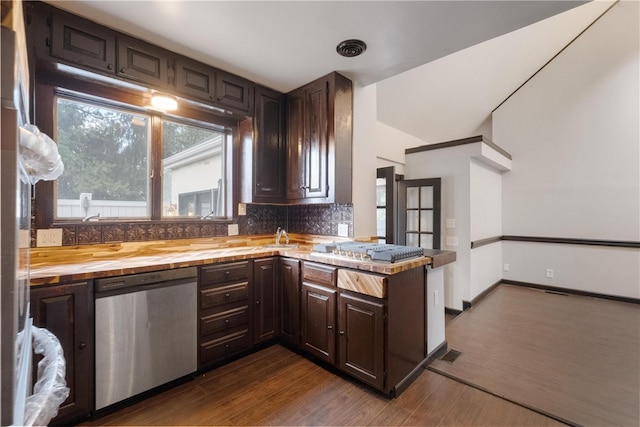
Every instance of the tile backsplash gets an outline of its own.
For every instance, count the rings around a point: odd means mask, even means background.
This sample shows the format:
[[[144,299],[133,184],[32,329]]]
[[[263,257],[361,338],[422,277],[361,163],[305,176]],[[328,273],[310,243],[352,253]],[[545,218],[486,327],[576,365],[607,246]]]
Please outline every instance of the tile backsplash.
[[[350,238],[353,236],[353,204],[296,205],[292,206],[247,204],[245,216],[238,217],[236,221],[209,222],[205,221],[163,222],[134,222],[111,224],[90,223],[86,224],[71,224],[62,226],[62,245],[67,246],[139,241],[164,240],[226,236],[229,224],[238,223],[240,235],[251,235],[275,233],[279,226],[291,233],[337,236],[339,223],[347,224]],[[35,236],[35,227],[31,228]],[[34,238],[31,246],[35,246]]]

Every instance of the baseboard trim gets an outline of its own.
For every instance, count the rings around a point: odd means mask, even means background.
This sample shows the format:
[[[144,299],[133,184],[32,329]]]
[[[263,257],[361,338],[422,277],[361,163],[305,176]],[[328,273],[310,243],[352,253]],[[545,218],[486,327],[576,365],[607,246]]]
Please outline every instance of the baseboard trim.
[[[419,364],[404,378],[394,387],[391,389],[390,394],[392,397],[396,397],[402,393],[417,377],[421,369],[425,369],[429,364],[446,353],[447,349],[447,343],[448,342],[444,341],[433,351],[427,355],[420,364]]]
[[[457,316],[463,312],[462,310],[459,310],[451,308],[445,307],[445,314],[454,315],[452,316]]]
[[[448,352],[448,344],[446,340],[445,341],[435,348],[432,352],[428,354],[423,364],[424,369],[425,368],[435,360],[438,359]]]
[[[467,301],[463,300],[463,311],[464,311],[470,308],[484,298],[490,293],[499,285],[505,281],[501,279],[490,286],[470,301]]]
[[[551,286],[533,283],[510,280],[502,280],[501,283],[517,286],[526,287],[555,292],[559,292],[569,294],[592,297],[616,301],[635,304],[640,304],[640,299],[638,298],[625,297],[603,294],[560,287]],[[464,300],[463,305],[464,307]]]

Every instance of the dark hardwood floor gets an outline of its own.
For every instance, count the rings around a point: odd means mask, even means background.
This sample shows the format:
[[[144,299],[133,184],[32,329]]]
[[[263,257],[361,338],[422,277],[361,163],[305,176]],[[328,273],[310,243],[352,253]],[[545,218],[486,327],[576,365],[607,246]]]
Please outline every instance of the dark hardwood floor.
[[[389,399],[353,381],[330,372],[301,356],[279,345],[274,345],[197,377],[193,380],[114,413],[82,423],[87,426],[112,425],[326,425],[340,426],[345,425],[425,426],[429,425],[528,426],[563,425],[555,420],[428,370],[422,370],[417,378],[398,398]]]

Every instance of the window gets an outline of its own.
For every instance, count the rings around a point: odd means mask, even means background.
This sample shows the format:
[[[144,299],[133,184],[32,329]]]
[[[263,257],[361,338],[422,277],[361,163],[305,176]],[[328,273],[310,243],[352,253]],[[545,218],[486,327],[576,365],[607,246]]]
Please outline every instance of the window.
[[[55,185],[54,210],[56,220],[83,219],[115,220],[158,219],[174,217],[226,217],[230,184],[228,180],[230,159],[227,147],[231,141],[229,129],[225,126],[184,117],[167,116],[136,106],[59,89],[54,97],[55,115],[55,138],[66,169]]]
[[[148,115],[128,111],[94,103],[76,100],[59,96],[57,100],[57,127],[56,138],[60,155],[65,165],[65,171],[57,180],[57,207],[56,218],[86,218],[98,215],[102,218],[146,218],[150,217],[149,202],[149,179],[150,119]]]
[[[200,217],[208,215],[219,217],[224,217],[224,187],[223,182],[225,175],[224,149],[225,133],[219,130],[170,121],[163,121],[163,158],[162,162],[163,178],[163,216],[196,216]]]

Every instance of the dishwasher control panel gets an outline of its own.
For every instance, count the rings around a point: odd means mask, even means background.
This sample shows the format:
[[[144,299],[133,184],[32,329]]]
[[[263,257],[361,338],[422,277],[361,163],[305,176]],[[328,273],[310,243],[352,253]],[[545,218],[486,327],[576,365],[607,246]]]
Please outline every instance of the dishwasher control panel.
[[[95,289],[96,293],[111,291],[143,285],[154,284],[178,280],[189,279],[197,279],[197,267],[188,267],[182,268],[152,272],[128,275],[99,279],[95,279]]]

